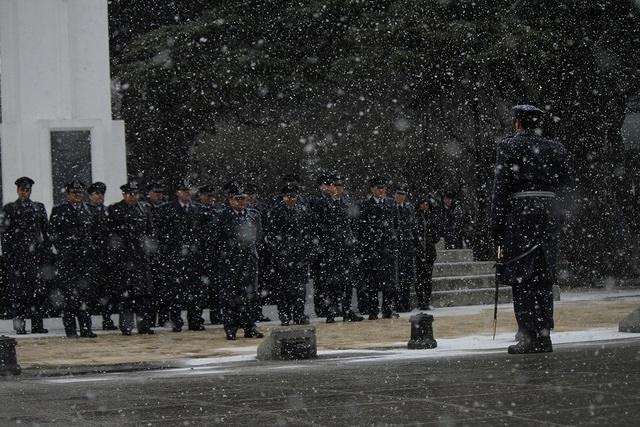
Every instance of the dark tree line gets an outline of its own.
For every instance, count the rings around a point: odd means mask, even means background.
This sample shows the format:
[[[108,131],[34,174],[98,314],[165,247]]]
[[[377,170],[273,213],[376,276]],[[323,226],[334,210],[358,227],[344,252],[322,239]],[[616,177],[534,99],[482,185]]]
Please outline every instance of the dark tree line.
[[[567,196],[568,218],[563,254],[580,276],[592,279],[628,271],[635,246],[634,197],[628,191],[638,164],[623,146],[620,129],[631,100],[640,93],[640,8],[634,0],[511,0],[312,0],[307,2],[266,0],[216,1],[111,0],[110,7],[112,74],[117,87],[115,113],[126,121],[130,174],[149,180],[160,180],[169,185],[188,175],[196,181],[218,184],[235,177],[246,177],[259,183],[265,193],[276,190],[278,177],[287,172],[299,173],[309,185],[321,169],[340,170],[348,176],[351,192],[360,195],[368,176],[385,174],[412,186],[417,193],[438,190],[456,190],[466,202],[474,220],[474,249],[479,258],[492,258],[493,246],[486,231],[496,142],[510,129],[509,105],[531,101],[548,110],[547,132],[562,141],[571,152],[574,182]]]

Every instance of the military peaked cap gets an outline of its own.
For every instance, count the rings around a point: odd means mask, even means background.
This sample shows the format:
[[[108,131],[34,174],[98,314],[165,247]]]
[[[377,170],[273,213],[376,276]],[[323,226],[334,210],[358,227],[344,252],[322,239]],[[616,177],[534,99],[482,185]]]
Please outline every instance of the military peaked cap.
[[[511,111],[513,119],[519,119],[519,118],[539,116],[543,115],[544,113],[542,110],[532,105],[526,104],[521,105],[517,105],[512,107]]]
[[[73,180],[66,183],[65,185],[65,189],[67,192],[76,191],[83,191],[86,189],[86,185],[84,183],[77,179],[73,179]]]
[[[329,185],[333,184],[333,178],[332,174],[326,173],[322,173],[324,174],[319,175],[317,179],[316,180],[316,184],[319,185]]]
[[[368,180],[369,187],[380,186],[387,186],[388,184],[388,179],[385,177],[374,177]]]
[[[137,182],[133,181],[132,181],[120,186],[120,188],[123,193],[136,194],[140,192],[140,188]]]
[[[212,185],[207,185],[209,184],[202,186],[198,189],[199,194],[200,193],[207,193],[205,194],[213,193],[214,191],[214,189]]]
[[[281,193],[285,194],[290,193],[298,193],[299,191],[299,187],[298,183],[294,182],[286,182],[281,188]]]
[[[15,185],[19,188],[23,188],[30,189],[33,185],[35,183],[31,178],[27,177],[20,177],[15,181]]]
[[[161,184],[158,182],[153,182],[149,184],[148,187],[147,191],[150,192],[165,192],[165,187]]]
[[[227,195],[232,196],[246,196],[247,194],[246,190],[244,189],[242,185],[236,182],[228,182],[223,188],[223,189]]]
[[[102,182],[98,181],[91,184],[87,189],[88,194],[96,193],[105,194],[106,192],[106,184]]]

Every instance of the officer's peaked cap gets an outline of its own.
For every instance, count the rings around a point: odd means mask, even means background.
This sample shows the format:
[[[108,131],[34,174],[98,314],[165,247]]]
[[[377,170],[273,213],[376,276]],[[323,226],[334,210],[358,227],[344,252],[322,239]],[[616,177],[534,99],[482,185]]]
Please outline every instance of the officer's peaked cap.
[[[165,188],[161,183],[157,182],[153,182],[148,185],[147,190],[149,192],[164,192],[165,190]]]
[[[140,192],[140,188],[137,182],[133,181],[132,181],[120,186],[120,188],[123,193],[135,194]]]
[[[93,183],[87,188],[87,192],[90,194],[95,193],[105,194],[106,192],[106,188],[107,188],[105,183],[99,181]]]
[[[523,104],[521,105],[517,105],[512,107],[511,111],[513,119],[518,119],[526,117],[543,116],[544,112],[536,106],[528,104]]]
[[[86,185],[84,183],[77,179],[73,179],[65,184],[65,189],[67,192],[74,191],[83,191],[86,189]]]
[[[369,187],[380,186],[387,186],[389,181],[386,177],[378,176],[379,177],[374,177],[369,179],[368,181]]]
[[[317,185],[331,185],[333,182],[333,178],[332,174],[327,173],[323,173],[317,177],[316,182]]]
[[[228,182],[223,188],[223,189],[228,196],[246,196],[247,194],[246,190],[245,189],[240,183],[234,182]]]
[[[198,190],[199,193],[207,193],[205,194],[213,193],[214,191],[214,189],[212,185],[207,184],[200,187]]]
[[[19,188],[25,188],[30,189],[33,185],[36,182],[30,178],[25,176],[19,178],[15,181],[15,185]]]
[[[290,193],[296,193],[299,191],[299,187],[298,183],[294,182],[286,182],[281,188],[281,193],[285,194]]]

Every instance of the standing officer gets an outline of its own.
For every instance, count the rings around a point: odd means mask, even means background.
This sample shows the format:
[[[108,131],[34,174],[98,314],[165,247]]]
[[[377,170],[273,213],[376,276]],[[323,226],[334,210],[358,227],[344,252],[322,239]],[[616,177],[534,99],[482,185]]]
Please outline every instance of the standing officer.
[[[326,323],[334,323],[336,318],[340,313],[340,305],[343,297],[344,267],[345,263],[351,261],[339,259],[339,246],[346,243],[342,240],[345,236],[344,223],[339,223],[341,210],[334,198],[336,194],[334,183],[335,175],[327,173],[319,176],[316,181],[321,194],[310,199],[309,203],[312,225],[313,258],[312,273],[314,284],[314,301],[315,311],[318,317],[326,317]]]
[[[512,285],[515,316],[518,324],[520,340],[508,348],[509,354],[552,352],[550,332],[553,327],[553,300],[552,287],[556,279],[556,260],[562,219],[560,205],[555,193],[567,180],[566,160],[567,154],[562,143],[541,137],[541,121],[544,113],[533,105],[517,105],[511,109],[515,134],[504,139],[498,144],[491,216],[492,232],[496,243],[503,248],[502,257],[497,263],[496,280]]]
[[[52,243],[57,251],[56,262],[57,280],[64,296],[63,314],[62,318],[66,336],[70,338],[76,338],[79,327],[81,337],[95,338],[97,336],[92,330],[91,316],[89,309],[93,294],[91,276],[92,270],[85,267],[90,255],[94,255],[92,249],[92,213],[83,201],[86,186],[78,180],[73,180],[65,185],[66,202],[56,206],[52,210],[50,221],[50,234]],[[102,261],[94,259],[92,261]]]
[[[221,324],[221,313],[219,301],[219,286],[218,275],[216,271],[217,263],[213,255],[215,246],[213,241],[216,234],[215,228],[217,224],[217,215],[220,208],[214,196],[214,188],[208,184],[199,188],[198,193],[199,202],[201,206],[202,214],[201,240],[203,265],[203,276],[206,288],[206,294],[204,300],[209,309],[209,318],[211,325]]]
[[[177,187],[175,201],[164,205],[161,209],[162,224],[160,225],[158,235],[163,258],[169,271],[168,279],[170,307],[170,318],[173,325],[173,332],[181,332],[184,323],[181,314],[183,308],[187,310],[187,317],[188,329],[192,331],[204,331],[201,316],[206,290],[203,282],[202,227],[202,205],[192,202],[192,190],[189,182],[183,181]]]
[[[272,303],[271,293],[276,279],[273,273],[273,262],[270,248],[263,240],[258,243],[259,268],[258,275],[258,288],[257,293],[259,302],[256,306],[256,321],[267,322],[271,320],[263,314],[262,306]],[[253,183],[247,183],[244,187],[247,197],[247,208],[255,211],[254,213],[258,214],[263,222],[265,221],[265,216],[270,206],[266,201],[259,199],[258,192],[258,186]]]
[[[335,244],[329,256],[332,260],[330,268],[335,273],[334,277],[339,293],[340,307],[344,322],[364,320],[364,317],[357,315],[352,309],[352,300],[354,285],[356,279],[355,268],[355,236],[353,232],[353,222],[357,212],[357,208],[351,199],[345,192],[345,180],[343,176],[337,173],[332,175],[332,182],[335,192],[332,198],[333,218],[336,233]]]
[[[157,250],[157,242],[154,237],[154,231],[151,214],[147,205],[139,202],[140,188],[136,182],[130,182],[120,187],[124,199],[108,207],[108,214],[110,234],[109,245],[110,258],[114,269],[114,282],[119,286],[119,326],[123,335],[130,335],[134,326],[135,312],[140,317],[137,331],[141,334],[153,334],[152,309],[151,301],[152,285],[149,274],[150,266],[150,258]]]
[[[396,291],[394,256],[393,249],[395,245],[394,227],[395,211],[393,200],[387,197],[387,179],[380,177],[376,177],[369,180],[369,191],[371,196],[360,203],[356,229],[360,254],[360,273],[366,300],[364,306],[369,314],[369,320],[377,320],[379,311],[379,300],[378,293],[382,291],[382,318],[398,317],[393,311]]]
[[[161,249],[150,254],[150,273],[152,285],[154,291],[152,297],[152,324],[162,327],[171,320],[169,315],[171,294],[168,283],[167,262],[169,261],[164,258]],[[159,230],[164,220],[162,217],[162,207],[167,204],[165,194],[165,187],[157,182],[152,182],[148,187],[146,201],[146,206],[150,211],[154,230]]]
[[[281,196],[266,213],[264,227],[266,243],[269,245],[273,263],[275,281],[273,289],[280,320],[283,326],[287,326],[291,322],[298,324],[308,324],[309,320],[304,313],[306,284],[308,280],[309,238],[309,219],[306,208],[298,199],[299,187],[296,182],[285,183],[281,189]]]
[[[27,177],[21,177],[16,180],[18,199],[4,206],[1,219],[2,233],[2,248],[5,259],[7,272],[9,297],[13,319],[13,324],[16,334],[26,334],[25,318],[31,318],[31,333],[47,333],[43,326],[44,307],[47,299],[47,292],[44,275],[47,269],[53,269],[50,265],[51,249],[48,234],[48,219],[44,204],[30,200],[32,188],[34,181]]]
[[[418,237],[417,234],[415,208],[407,199],[408,189],[407,185],[399,185],[394,193],[395,215],[394,225],[396,229],[395,233],[396,239],[396,280],[397,284],[396,303],[396,308],[398,312],[411,312],[410,290],[414,287],[416,278],[416,245]]]
[[[106,191],[106,185],[100,181],[90,184],[87,190],[89,200],[86,205],[92,216],[91,237],[92,243],[91,252],[88,257],[89,267],[93,290],[96,302],[96,306],[103,318],[102,325],[102,330],[118,330],[110,316],[116,312],[117,303],[116,294],[113,289],[113,284],[111,278],[112,269],[108,262],[108,249],[109,233],[107,213],[107,209],[104,205],[104,198]]]
[[[431,310],[432,280],[433,267],[437,256],[435,244],[440,240],[440,227],[437,212],[432,198],[426,198],[418,201],[416,217],[418,240],[416,254],[416,281],[415,285],[418,308],[421,310]]]
[[[218,216],[217,234],[215,240],[215,255],[218,261],[218,271],[220,283],[220,301],[224,328],[227,340],[236,340],[237,328],[244,328],[244,337],[249,338],[262,338],[263,334],[258,332],[255,325],[256,304],[258,305],[257,293],[258,271],[258,259],[257,244],[262,238],[262,228],[261,219],[257,212],[247,207],[247,196],[242,186],[236,183],[230,183],[224,186],[227,193],[227,202]]]

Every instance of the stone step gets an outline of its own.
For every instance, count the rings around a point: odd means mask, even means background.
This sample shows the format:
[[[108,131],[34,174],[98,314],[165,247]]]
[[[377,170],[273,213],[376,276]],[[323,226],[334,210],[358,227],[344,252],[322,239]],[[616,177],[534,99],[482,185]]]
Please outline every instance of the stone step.
[[[437,256],[436,260],[438,263],[457,262],[469,262],[473,261],[473,254],[472,250],[468,249],[452,249],[450,250],[437,250]]]
[[[433,277],[433,291],[444,291],[468,289],[489,288],[495,285],[495,276],[492,274],[481,274],[477,275],[455,276]]]
[[[458,276],[462,276],[484,274],[494,274],[494,262],[488,262],[437,262],[434,264],[433,277]]]
[[[485,304],[490,305],[494,304],[495,298],[495,288],[480,288],[476,289],[461,289],[455,290],[433,291],[431,303],[433,307],[449,307],[456,306],[479,305]],[[512,292],[511,287],[500,287],[498,295],[499,303],[508,303],[512,302]]]

